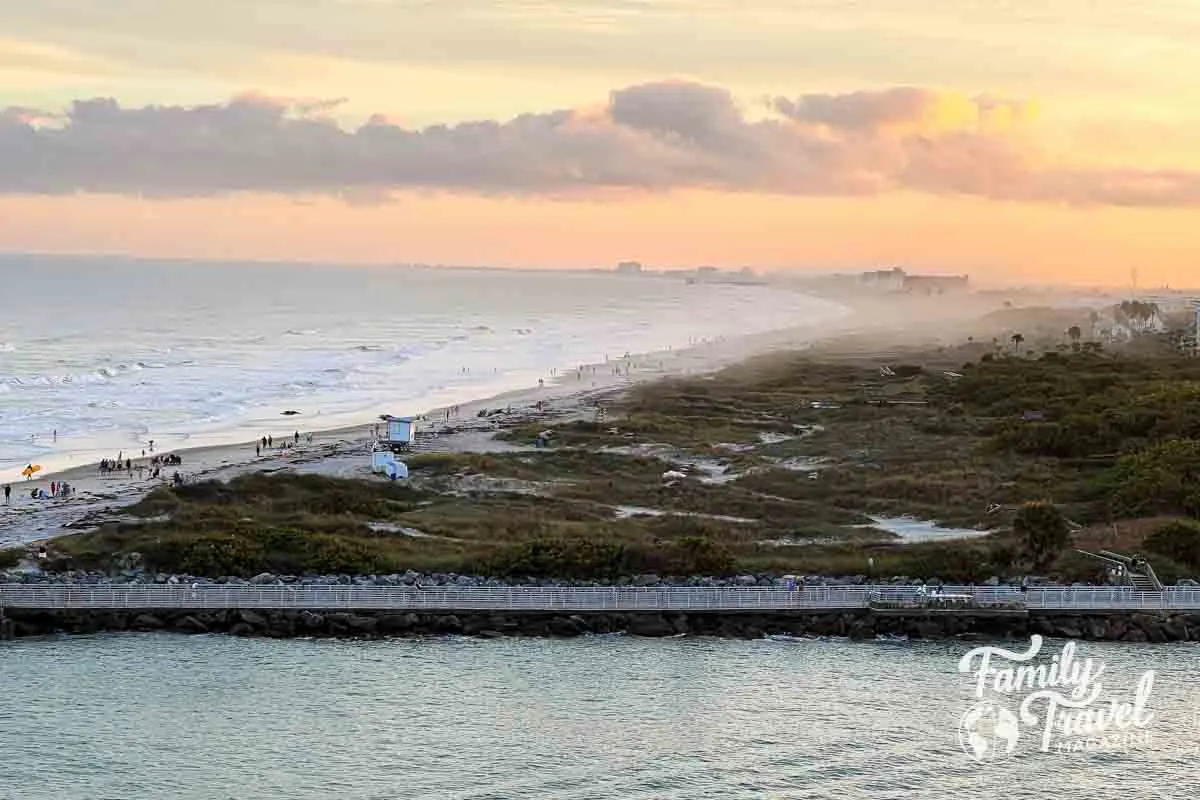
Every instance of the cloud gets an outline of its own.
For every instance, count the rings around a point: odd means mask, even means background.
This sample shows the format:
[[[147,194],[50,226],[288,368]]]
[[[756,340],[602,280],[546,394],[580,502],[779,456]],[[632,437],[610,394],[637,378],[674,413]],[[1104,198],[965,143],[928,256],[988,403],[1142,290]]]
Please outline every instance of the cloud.
[[[1037,113],[1032,103],[986,95],[968,97],[957,93],[941,92],[915,87],[897,87],[880,91],[862,91],[843,94],[805,94],[797,99],[775,98],[774,108],[784,116],[801,123],[825,125],[838,130],[878,132],[884,130],[907,131],[994,130],[1032,119]]]
[[[1200,206],[1200,173],[1184,170],[1068,166],[1039,144],[1028,123],[1036,111],[1029,103],[984,95],[972,97],[912,87],[771,99],[772,116],[751,120],[725,88],[670,79],[617,89],[600,110],[565,109],[521,115],[507,121],[487,120],[410,130],[378,114],[356,129],[345,129],[324,115],[342,101],[287,100],[247,94],[223,104],[127,108],[112,99],[77,100],[63,116],[16,108],[0,111],[0,192],[10,194],[116,193],[166,197],[262,192],[296,195],[328,194],[362,203],[408,187],[509,195],[576,195],[615,189],[661,191],[690,188],[812,196],[849,196],[908,191],[1009,200],[1141,206]]]

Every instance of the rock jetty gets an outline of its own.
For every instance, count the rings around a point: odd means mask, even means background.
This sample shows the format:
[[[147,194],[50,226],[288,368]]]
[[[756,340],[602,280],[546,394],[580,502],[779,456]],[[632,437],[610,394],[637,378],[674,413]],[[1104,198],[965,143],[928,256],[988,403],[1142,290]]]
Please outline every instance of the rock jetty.
[[[399,636],[460,635],[493,638],[508,636],[557,637],[621,633],[643,637],[698,636],[756,639],[769,636],[928,639],[966,638],[1022,640],[1035,633],[1048,637],[1108,641],[1147,642],[1200,641],[1200,614],[1158,614],[1128,613],[1028,615],[1024,617],[957,614],[878,615],[869,610],[825,613],[791,612],[768,613],[716,612],[667,613],[645,612],[556,614],[549,612],[458,613],[423,613],[390,611],[224,610],[59,610],[6,609],[0,617],[0,638],[129,631],[192,634],[220,633],[237,636],[279,638],[302,637],[378,638]]]

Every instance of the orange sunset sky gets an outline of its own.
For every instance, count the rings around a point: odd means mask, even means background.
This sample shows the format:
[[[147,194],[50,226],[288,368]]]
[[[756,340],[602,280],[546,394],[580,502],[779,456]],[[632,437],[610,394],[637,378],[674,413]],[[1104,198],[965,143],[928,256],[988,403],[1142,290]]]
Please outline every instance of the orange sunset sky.
[[[1200,5],[1191,0],[1114,4],[1059,0],[1039,4],[986,0],[744,0],[576,0],[558,3],[535,0],[214,0],[187,4],[145,0],[42,0],[0,6],[0,250],[176,257],[591,267],[631,258],[659,267],[704,265],[823,269],[898,264],[939,271],[968,271],[984,281],[1126,283],[1136,266],[1141,284],[1200,285],[1200,83]]]

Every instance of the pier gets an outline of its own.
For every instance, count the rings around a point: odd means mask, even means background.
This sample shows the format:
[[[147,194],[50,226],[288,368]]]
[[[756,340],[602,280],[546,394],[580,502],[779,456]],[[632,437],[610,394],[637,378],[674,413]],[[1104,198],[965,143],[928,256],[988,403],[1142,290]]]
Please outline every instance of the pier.
[[[948,603],[909,586],[811,586],[794,589],[766,587],[434,587],[312,585],[151,584],[0,584],[0,609],[63,610],[226,610],[230,609],[273,610],[439,612],[690,612],[755,613],[862,611],[885,613],[934,609],[940,614],[978,615],[988,611],[995,613],[1183,612],[1200,611],[1200,587],[1170,587],[1157,591],[1140,591],[1131,587],[1031,587],[1024,591],[1014,587],[943,587],[957,599]]]

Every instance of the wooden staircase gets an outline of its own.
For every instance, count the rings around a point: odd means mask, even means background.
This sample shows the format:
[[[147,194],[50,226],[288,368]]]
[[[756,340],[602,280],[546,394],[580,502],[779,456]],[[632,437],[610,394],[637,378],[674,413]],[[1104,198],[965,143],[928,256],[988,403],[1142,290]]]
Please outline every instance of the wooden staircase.
[[[423,436],[418,433],[414,439],[410,451],[412,453],[435,453],[446,452],[449,450],[442,443],[438,437],[427,435]]]

